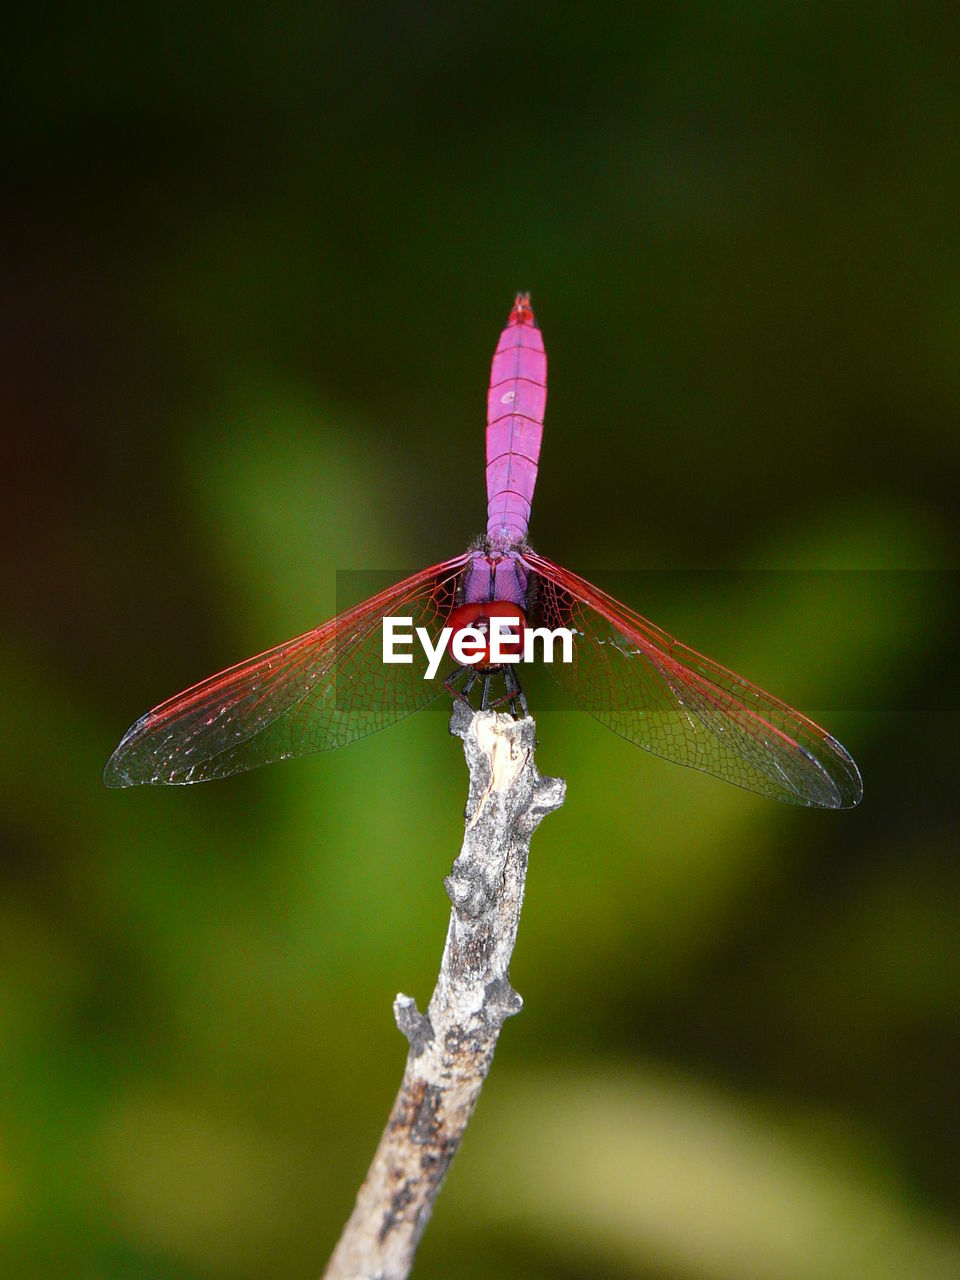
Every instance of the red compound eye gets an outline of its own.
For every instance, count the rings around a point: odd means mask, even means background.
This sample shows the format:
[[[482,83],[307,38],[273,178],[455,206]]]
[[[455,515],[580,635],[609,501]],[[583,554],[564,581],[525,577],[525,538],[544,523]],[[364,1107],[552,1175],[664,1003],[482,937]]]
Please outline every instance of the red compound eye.
[[[472,627],[487,635],[489,628],[490,620],[495,618],[507,620],[511,624],[509,628],[509,639],[501,640],[501,653],[508,658],[521,657],[523,650],[523,635],[526,625],[526,619],[523,610],[517,605],[503,601],[469,603],[459,606],[452,611],[446,624],[453,629],[449,643],[452,647],[455,636],[466,627]],[[491,666],[489,645],[481,654],[476,664],[482,669]]]

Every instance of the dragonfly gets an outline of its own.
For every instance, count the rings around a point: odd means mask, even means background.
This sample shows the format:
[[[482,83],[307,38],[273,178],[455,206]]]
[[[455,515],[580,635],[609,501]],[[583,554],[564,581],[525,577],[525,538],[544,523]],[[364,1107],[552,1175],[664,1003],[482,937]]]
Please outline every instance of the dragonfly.
[[[449,645],[434,679],[425,679],[427,660],[414,649],[407,664],[383,662],[383,618],[401,616],[425,630],[436,650],[445,629],[454,635],[470,625],[483,634],[492,617],[509,615],[515,626],[567,627],[574,635],[572,661],[550,663],[549,671],[577,704],[621,737],[658,756],[777,800],[826,809],[852,808],[862,799],[862,780],[853,758],[835,738],[796,710],[674,638],[582,577],[535,552],[527,537],[543,432],[547,385],[547,357],[528,293],[518,294],[493,356],[487,402],[486,454],[487,530],[465,552],[414,574],[310,631],[220,672],[156,706],[132,725],[104,767],[107,786],[193,783],[226,777],[270,763],[340,747],[400,721],[447,692],[487,708],[505,704],[518,717],[528,710],[514,662],[493,664],[485,650],[473,664],[457,664]]]

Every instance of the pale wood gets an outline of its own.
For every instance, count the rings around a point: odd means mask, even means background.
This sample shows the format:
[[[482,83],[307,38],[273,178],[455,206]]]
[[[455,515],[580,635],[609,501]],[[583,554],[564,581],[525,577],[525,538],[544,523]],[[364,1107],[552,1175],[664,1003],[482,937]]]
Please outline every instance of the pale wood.
[[[325,1274],[325,1280],[402,1280],[410,1274],[416,1248],[488,1072],[502,1023],[523,1006],[509,982],[509,969],[523,898],[531,834],[545,815],[564,804],[565,782],[539,776],[534,763],[535,725],[530,717],[520,721],[494,712],[474,712],[462,701],[456,702],[450,732],[462,737],[470,778],[463,846],[444,885],[453,906],[438,981],[425,1016],[410,996],[398,995],[394,1004],[395,1021],[410,1043],[403,1081],[370,1168]]]

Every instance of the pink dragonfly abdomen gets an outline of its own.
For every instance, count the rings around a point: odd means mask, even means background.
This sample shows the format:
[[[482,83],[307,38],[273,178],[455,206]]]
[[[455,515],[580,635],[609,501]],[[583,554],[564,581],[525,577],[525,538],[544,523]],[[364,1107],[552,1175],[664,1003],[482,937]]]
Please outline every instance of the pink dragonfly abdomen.
[[[526,538],[537,474],[546,399],[546,357],[540,331],[536,324],[528,294],[519,294],[493,356],[488,397],[488,421],[486,438],[488,513],[487,537],[496,549],[506,549]]]

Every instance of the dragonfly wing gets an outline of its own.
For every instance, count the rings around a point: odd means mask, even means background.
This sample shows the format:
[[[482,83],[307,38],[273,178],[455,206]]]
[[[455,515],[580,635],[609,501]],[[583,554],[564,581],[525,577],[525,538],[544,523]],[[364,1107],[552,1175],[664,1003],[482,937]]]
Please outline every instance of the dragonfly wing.
[[[614,732],[661,757],[697,769],[747,789],[791,803],[826,808],[847,808],[859,803],[863,785],[856,764],[840,743],[809,719],[737,675],[683,645],[582,578],[531,552],[523,558],[539,579],[538,610],[542,626],[571,628],[576,634],[573,664],[553,663],[549,668],[557,680],[585,709]]]
[[[130,728],[106,765],[104,779],[108,786],[191,783],[229,776],[269,763],[338,747],[390,725],[429,704],[442,690],[443,667],[434,680],[426,680],[423,650],[415,641],[409,665],[383,663],[381,621],[385,615],[412,617],[414,627],[426,627],[434,643],[456,601],[467,555],[421,571],[310,632],[211,677],[151,710]]]

